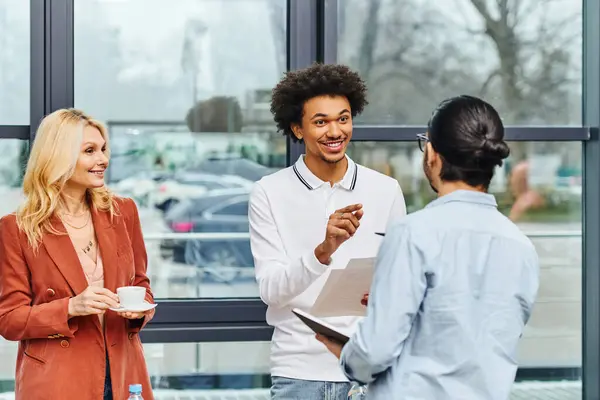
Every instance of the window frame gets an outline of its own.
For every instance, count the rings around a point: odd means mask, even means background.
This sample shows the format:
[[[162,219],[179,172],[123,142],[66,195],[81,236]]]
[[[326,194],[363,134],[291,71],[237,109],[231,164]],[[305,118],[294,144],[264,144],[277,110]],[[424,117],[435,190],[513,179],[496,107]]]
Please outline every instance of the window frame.
[[[0,140],[5,139],[11,139],[30,140],[30,125],[0,125]]]
[[[583,399],[588,400],[600,398],[600,327],[600,245],[600,169],[600,4],[595,0],[583,0],[583,126],[510,126],[506,128],[506,138],[510,141],[565,141],[582,143],[584,184],[583,201],[583,296],[582,300],[583,332],[582,361]],[[74,106],[74,0],[30,0],[31,11],[31,60],[30,125],[0,125],[0,139],[19,139],[33,141],[37,127],[43,116],[57,109]],[[273,329],[265,321],[266,305],[259,299],[223,299],[161,300],[155,317],[142,333],[143,340],[149,343],[255,341],[270,341]],[[287,0],[287,68],[292,70],[308,66],[316,61],[335,62],[337,57],[337,12],[338,0]],[[353,141],[414,141],[416,134],[425,130],[422,126],[358,126],[354,128]],[[287,164],[291,165],[303,152],[303,145],[287,138]]]

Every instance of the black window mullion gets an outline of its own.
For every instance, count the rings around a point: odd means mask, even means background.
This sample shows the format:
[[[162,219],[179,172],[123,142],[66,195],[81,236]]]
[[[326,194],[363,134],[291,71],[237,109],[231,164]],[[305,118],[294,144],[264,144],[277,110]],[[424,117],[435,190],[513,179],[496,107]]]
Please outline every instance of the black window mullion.
[[[15,139],[28,140],[29,138],[30,127],[27,125],[0,125],[0,139]]]
[[[63,108],[74,107],[74,57],[74,14],[74,0],[31,0],[30,10],[31,26],[30,31],[31,39],[30,102],[30,141],[34,140],[35,132],[42,118],[46,115],[58,109]]]
[[[543,127],[509,126],[505,128],[505,139],[508,141],[585,141],[590,139],[590,129],[586,127],[565,127],[551,126]],[[382,141],[386,142],[401,141],[414,141],[417,134],[425,132],[427,128],[424,126],[367,126],[355,125],[353,129],[353,141]]]

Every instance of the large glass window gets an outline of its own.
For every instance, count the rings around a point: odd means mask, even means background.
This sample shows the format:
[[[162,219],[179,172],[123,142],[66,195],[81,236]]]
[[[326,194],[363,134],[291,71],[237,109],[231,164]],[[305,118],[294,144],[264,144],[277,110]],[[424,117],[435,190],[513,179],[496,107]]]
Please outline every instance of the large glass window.
[[[47,5],[43,19],[51,27],[58,12],[60,18],[74,6],[74,42],[68,35],[49,35],[33,45],[50,58],[74,52],[74,104],[59,104],[62,98],[70,99],[70,82],[52,82],[37,91],[51,97],[51,105],[76,106],[108,124],[113,153],[107,180],[114,193],[134,198],[139,208],[149,256],[149,273],[156,296],[161,299],[248,297],[248,305],[260,307],[248,234],[247,206],[249,189],[260,177],[286,166],[286,138],[276,133],[269,108],[271,90],[286,69],[288,56],[292,65],[309,65],[321,43],[330,58],[330,34],[335,34],[337,61],[351,66],[367,80],[370,104],[355,125],[423,125],[440,99],[462,93],[483,97],[498,108],[507,126],[536,126],[541,138],[554,136],[542,126],[582,126],[582,61],[586,61],[589,93],[596,93],[597,71],[592,67],[597,54],[582,55],[582,4],[586,4],[586,21],[597,21],[597,3],[578,0],[336,0],[336,33],[321,24],[333,22],[326,6],[324,19],[313,20],[312,3],[301,0],[63,0]],[[490,189],[496,195],[500,210],[529,236],[540,254],[541,278],[537,303],[518,350],[519,371],[510,399],[581,399],[582,331],[582,147],[580,142],[511,142],[511,156],[497,172]],[[230,342],[226,343],[144,343],[144,348],[156,400],[199,398],[269,399],[269,342]],[[0,0],[0,134],[4,125],[34,125],[39,121],[30,121],[30,8],[31,0]],[[422,175],[421,154],[414,142],[353,142],[348,152],[357,162],[398,179],[404,192],[409,212],[417,211],[435,197]],[[246,317],[244,307],[219,314],[223,319],[208,315],[229,301],[193,301],[182,305],[203,321],[165,323],[160,313],[181,302],[162,302],[147,338],[170,341],[173,330],[187,329],[185,340],[205,340],[204,331],[187,326],[197,324],[209,329],[231,323],[232,329],[247,334],[242,325],[263,324],[255,314]],[[29,142],[4,138],[0,143],[0,216],[14,211],[21,199],[21,183]],[[0,340],[0,376],[0,400],[13,398],[17,343]],[[597,23],[587,24],[585,41],[591,49],[598,39],[589,34]],[[588,335],[588,349],[594,349],[598,335]],[[248,334],[241,340],[269,339]],[[169,333],[157,339],[152,330]],[[597,117],[592,107],[588,122]],[[44,76],[54,79],[47,69]]]
[[[108,184],[117,194],[134,198],[139,206],[150,259],[149,270],[156,296],[162,298],[256,296],[256,289],[248,282],[253,273],[248,238],[247,197],[252,184],[266,174],[285,166],[286,150],[285,138],[276,132],[269,108],[271,90],[286,69],[286,0],[179,0],[175,8],[170,0],[127,0],[116,2],[91,0],[75,3],[75,106],[106,122],[109,126],[112,152]]]
[[[0,6],[0,125],[29,125],[30,73],[30,2],[21,0],[1,0]]]
[[[359,122],[366,124],[422,125],[430,117],[430,111],[441,99],[463,93],[484,97],[498,108],[507,125],[581,125],[582,73],[582,1],[574,0],[541,1],[537,0],[495,1],[469,0],[442,1],[410,0],[339,0],[338,5],[338,60],[357,69],[368,82],[371,104]]]

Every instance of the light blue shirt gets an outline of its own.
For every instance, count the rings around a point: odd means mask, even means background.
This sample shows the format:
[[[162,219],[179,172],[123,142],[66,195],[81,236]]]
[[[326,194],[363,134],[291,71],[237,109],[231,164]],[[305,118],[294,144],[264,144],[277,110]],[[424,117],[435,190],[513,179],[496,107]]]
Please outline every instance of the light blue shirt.
[[[341,356],[341,366],[347,377],[362,384],[368,383],[368,400],[489,400],[507,400],[518,366],[516,356],[518,341],[529,318],[538,289],[539,263],[534,246],[518,227],[499,212],[493,195],[478,192],[459,190],[436,199],[424,209],[409,215],[390,226],[379,251],[366,317],[359,325],[356,333],[344,347]]]

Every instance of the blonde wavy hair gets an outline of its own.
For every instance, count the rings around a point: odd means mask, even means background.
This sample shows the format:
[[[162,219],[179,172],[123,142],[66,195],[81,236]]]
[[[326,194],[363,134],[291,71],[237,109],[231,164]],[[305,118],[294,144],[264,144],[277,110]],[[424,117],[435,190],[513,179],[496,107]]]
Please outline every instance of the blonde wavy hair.
[[[73,176],[80,152],[83,139],[83,131],[86,126],[91,126],[98,129],[106,142],[106,155],[110,156],[107,130],[103,124],[77,109],[60,109],[44,117],[38,129],[31,150],[23,182],[24,201],[16,212],[16,218],[18,226],[27,236],[29,244],[35,249],[39,246],[44,233],[62,234],[51,223],[51,218],[58,209],[64,206],[64,200],[62,192],[68,180]],[[98,210],[108,211],[112,219],[116,211],[113,195],[106,186],[100,188],[88,189],[86,195],[88,205]]]

